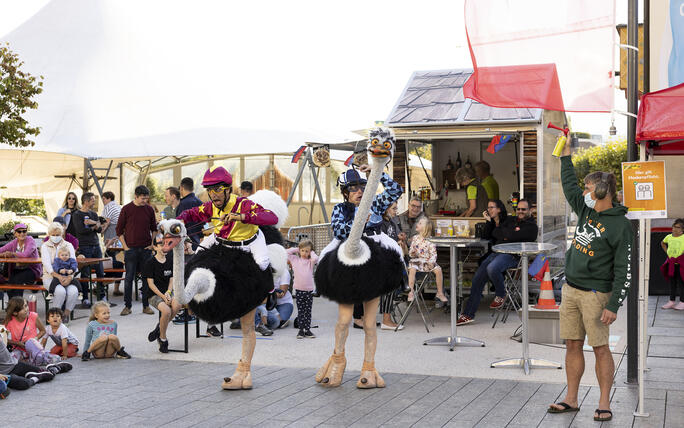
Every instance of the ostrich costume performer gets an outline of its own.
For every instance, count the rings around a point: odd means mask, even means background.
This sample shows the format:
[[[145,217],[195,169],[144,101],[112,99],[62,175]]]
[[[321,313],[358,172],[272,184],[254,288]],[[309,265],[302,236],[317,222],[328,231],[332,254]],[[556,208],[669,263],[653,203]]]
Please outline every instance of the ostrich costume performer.
[[[208,189],[211,200],[200,206],[185,211],[175,220],[167,220],[160,223],[160,229],[164,235],[164,252],[173,249],[174,265],[173,288],[174,297],[182,304],[187,304],[199,318],[211,324],[222,323],[235,318],[240,318],[243,337],[241,358],[234,374],[223,381],[222,388],[231,390],[238,389],[251,389],[252,385],[250,366],[256,342],[254,322],[255,308],[263,302],[273,288],[273,274],[269,267],[269,254],[278,254],[267,248],[261,226],[275,225],[279,220],[275,213],[246,198],[237,197],[231,192],[232,177],[223,167],[208,169],[202,184]],[[184,266],[183,249],[178,244],[187,234],[182,221],[209,222],[222,229],[216,234],[214,244],[196,254],[188,263]],[[284,257],[276,262],[274,257],[273,266],[286,266]]]
[[[346,201],[334,207],[331,224],[335,238],[322,252],[315,276],[317,288],[321,295],[339,303],[339,315],[335,330],[335,344],[334,353],[316,375],[316,381],[326,386],[340,386],[346,363],[344,351],[355,303],[364,303],[365,353],[358,388],[385,387],[385,382],[375,369],[374,359],[377,342],[376,324],[379,296],[394,290],[401,281],[404,269],[401,249],[397,243],[379,229],[382,213],[402,195],[403,189],[382,171],[392,158],[395,143],[393,133],[385,127],[371,130],[367,147],[371,171],[367,183],[353,170],[344,172],[338,181],[341,186]],[[383,193],[374,195],[381,181],[385,189]],[[363,184],[367,184],[359,203],[358,191],[363,189]]]

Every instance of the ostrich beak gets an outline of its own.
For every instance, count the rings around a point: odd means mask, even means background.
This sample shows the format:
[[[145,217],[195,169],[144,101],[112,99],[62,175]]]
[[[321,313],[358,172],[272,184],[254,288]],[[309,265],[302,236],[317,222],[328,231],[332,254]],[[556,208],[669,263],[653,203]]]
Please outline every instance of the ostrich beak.
[[[162,251],[166,252],[167,253],[172,251],[181,241],[181,237],[168,234],[164,235]]]
[[[391,155],[391,150],[387,149],[380,145],[374,145],[369,148],[370,155],[377,158],[382,158],[387,157]]]

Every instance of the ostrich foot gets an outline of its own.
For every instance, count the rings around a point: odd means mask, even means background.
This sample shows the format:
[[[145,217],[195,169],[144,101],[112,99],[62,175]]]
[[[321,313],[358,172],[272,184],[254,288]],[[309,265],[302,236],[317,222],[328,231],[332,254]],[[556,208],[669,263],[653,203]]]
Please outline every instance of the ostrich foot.
[[[338,354],[334,353],[324,365],[316,374],[315,381],[325,386],[332,387],[340,386],[346,366],[346,359],[344,353]]]
[[[380,388],[384,388],[386,384],[375,368],[374,366],[374,362],[370,362],[364,361],[362,368],[360,377],[357,383],[357,388],[363,389]]]
[[[221,387],[226,390],[252,389],[252,380],[250,368],[250,363],[244,363],[241,359],[234,373],[231,377],[225,377]]]

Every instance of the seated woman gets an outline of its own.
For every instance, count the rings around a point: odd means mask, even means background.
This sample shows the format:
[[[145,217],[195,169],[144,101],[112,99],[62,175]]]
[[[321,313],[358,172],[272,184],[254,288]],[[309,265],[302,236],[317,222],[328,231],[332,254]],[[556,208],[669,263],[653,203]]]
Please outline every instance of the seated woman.
[[[64,315],[64,320],[67,321],[71,312],[74,308],[78,301],[78,297],[81,287],[79,281],[75,278],[73,274],[62,274],[53,270],[53,262],[58,255],[59,250],[65,250],[69,252],[69,258],[75,258],[75,250],[71,243],[67,242],[64,238],[64,228],[59,222],[53,222],[48,227],[48,239],[41,247],[41,256],[43,268],[43,283],[45,288],[49,287],[54,279],[58,280],[53,294],[53,298],[51,302],[51,307],[61,308],[65,304]]]
[[[31,258],[39,258],[37,246],[33,238],[27,234],[27,225],[20,223],[14,226],[14,233],[15,239],[0,248],[0,257]],[[42,276],[42,266],[38,263],[31,264],[13,263],[8,263],[9,281],[10,284],[20,284],[24,285],[33,284]],[[24,290],[11,290],[7,292],[9,297],[22,296]],[[0,292],[0,299],[4,294]]]
[[[433,227],[431,221],[426,217],[422,217],[416,226],[417,235],[412,238],[409,254],[410,259],[408,272],[410,293],[407,300],[412,301],[414,297],[413,293],[415,281],[416,272],[433,272],[436,278],[437,290],[435,307],[439,308],[445,306],[448,301],[443,292],[443,275],[441,267],[436,264],[437,253],[435,244],[426,239],[432,236]]]
[[[59,223],[62,227],[63,231],[62,238],[71,244],[74,250],[74,251],[78,251],[79,246],[79,242],[77,238],[71,234],[66,231],[67,225],[65,219],[62,217],[58,216],[53,219],[53,222]],[[50,238],[49,232],[48,235],[42,241],[47,242]]]
[[[489,246],[488,251],[479,259],[478,266],[492,253],[491,247],[499,243],[497,239],[494,236],[494,230],[499,227],[504,223],[508,216],[504,203],[498,199],[490,199],[488,202],[487,208],[482,214],[486,221],[483,233],[482,238],[489,241]]]

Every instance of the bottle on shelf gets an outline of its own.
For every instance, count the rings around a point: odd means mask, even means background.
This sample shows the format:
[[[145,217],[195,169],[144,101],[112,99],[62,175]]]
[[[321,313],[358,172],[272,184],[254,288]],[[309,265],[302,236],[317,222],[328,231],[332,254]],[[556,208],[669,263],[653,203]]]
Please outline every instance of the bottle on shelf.
[[[454,168],[454,166],[451,160],[451,158],[449,155],[448,160],[448,161],[446,165],[446,169],[449,170],[453,170]]]
[[[469,155],[466,161],[465,166],[467,168],[472,168],[472,164],[469,158]]]
[[[457,155],[456,163],[455,165],[456,169],[458,169],[462,167],[462,162],[460,154],[460,150]]]

